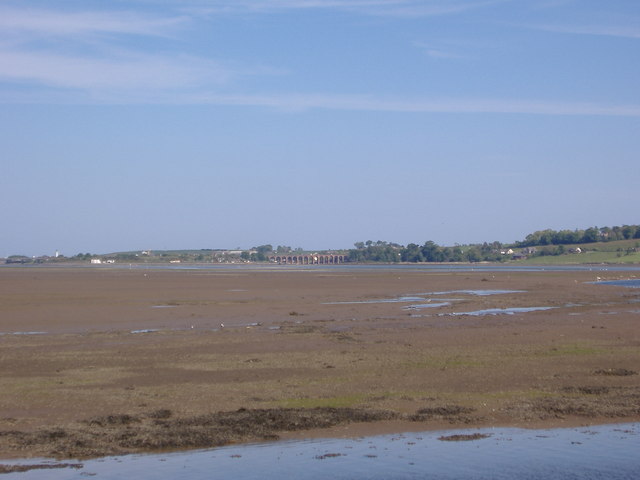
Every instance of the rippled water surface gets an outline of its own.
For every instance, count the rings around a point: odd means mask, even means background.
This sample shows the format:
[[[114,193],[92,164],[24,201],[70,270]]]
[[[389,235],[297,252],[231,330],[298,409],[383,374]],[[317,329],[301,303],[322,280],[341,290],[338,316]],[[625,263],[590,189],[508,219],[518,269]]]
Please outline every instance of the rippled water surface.
[[[8,474],[3,478],[38,479],[117,479],[160,480],[180,478],[198,480],[225,478],[236,479],[281,479],[285,478],[332,479],[525,479],[637,480],[640,476],[640,423],[571,429],[529,430],[503,428],[465,431],[416,433],[355,439],[334,439],[239,446],[183,453],[113,457],[83,462],[83,467]],[[470,434],[479,432],[488,437],[470,441],[442,441],[452,434]]]
[[[489,315],[493,316],[498,315],[511,315],[519,313],[525,313],[537,311],[542,311],[549,310],[556,307],[513,307],[511,308],[495,308],[466,312],[456,312],[440,314],[442,316],[482,316]]]
[[[640,288],[640,279],[628,279],[626,280],[601,281],[595,282],[594,283],[602,285],[606,285],[623,286],[633,288]]]
[[[482,289],[477,289],[475,290],[455,290],[423,293],[418,295],[435,295],[460,294],[480,296],[486,296],[506,294],[515,293],[527,293],[523,290],[510,290]]]

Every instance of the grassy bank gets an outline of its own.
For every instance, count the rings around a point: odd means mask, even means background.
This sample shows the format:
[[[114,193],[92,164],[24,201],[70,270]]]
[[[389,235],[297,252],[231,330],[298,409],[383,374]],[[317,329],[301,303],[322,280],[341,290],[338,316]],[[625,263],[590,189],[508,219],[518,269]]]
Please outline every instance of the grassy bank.
[[[640,263],[640,242],[636,239],[630,239],[617,241],[567,245],[562,246],[566,253],[559,254],[553,254],[558,251],[559,246],[553,245],[537,247],[538,252],[548,252],[548,255],[534,255],[520,262],[527,264],[559,265],[566,264],[635,264]],[[580,253],[568,253],[579,250]]]

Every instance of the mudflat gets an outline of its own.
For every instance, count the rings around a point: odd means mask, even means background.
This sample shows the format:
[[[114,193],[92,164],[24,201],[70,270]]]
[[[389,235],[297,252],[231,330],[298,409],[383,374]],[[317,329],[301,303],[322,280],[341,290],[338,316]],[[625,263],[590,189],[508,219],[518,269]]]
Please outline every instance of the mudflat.
[[[609,279],[627,278],[635,272],[602,274],[586,271],[466,271],[452,272],[415,269],[274,268],[245,268],[179,270],[95,267],[90,268],[0,267],[0,458],[42,456],[73,458],[181,448],[199,448],[260,439],[352,435],[462,427],[511,426],[537,428],[640,421],[640,289],[592,284],[598,274]]]

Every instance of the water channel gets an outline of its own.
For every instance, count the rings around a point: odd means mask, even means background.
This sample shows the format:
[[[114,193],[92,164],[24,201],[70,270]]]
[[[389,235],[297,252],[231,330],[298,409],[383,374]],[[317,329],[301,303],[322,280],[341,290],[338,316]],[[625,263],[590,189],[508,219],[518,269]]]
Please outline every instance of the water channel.
[[[95,478],[99,480],[118,479],[159,480],[183,478],[193,480],[228,479],[257,480],[290,478],[375,480],[380,479],[467,479],[471,480],[532,479],[559,480],[571,479],[590,480],[635,480],[640,477],[640,423],[564,429],[534,430],[503,428],[438,432],[410,433],[351,439],[327,439],[245,445],[178,453],[113,457],[78,462],[73,466],[6,474],[5,479],[64,480]],[[5,461],[4,464],[25,465],[26,461]],[[42,466],[46,461],[31,462]]]

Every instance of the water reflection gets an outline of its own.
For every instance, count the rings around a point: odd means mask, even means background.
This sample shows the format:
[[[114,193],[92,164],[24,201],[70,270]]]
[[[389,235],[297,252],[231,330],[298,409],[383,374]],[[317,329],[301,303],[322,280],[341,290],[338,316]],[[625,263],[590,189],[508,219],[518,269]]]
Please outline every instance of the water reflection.
[[[448,291],[428,292],[415,295],[425,296],[434,295],[459,294],[471,295],[480,296],[485,296],[506,294],[517,293],[527,293],[523,290],[517,290],[481,289],[476,289],[474,290],[452,290]]]
[[[443,307],[452,305],[451,304],[450,300],[446,302],[439,302],[420,304],[416,304],[404,307],[403,310],[417,310]]]
[[[100,480],[133,478],[159,480],[181,478],[200,480],[216,478],[259,479],[301,478],[310,479],[422,479],[427,478],[450,479],[600,479],[617,480],[636,479],[640,470],[640,458],[636,455],[640,448],[640,424],[625,424],[573,429],[531,430],[501,428],[452,432],[415,433],[354,439],[335,439],[295,442],[280,442],[265,444],[228,447],[211,450],[159,455],[139,455],[124,457],[112,457],[84,462],[82,467],[8,474],[4,478],[61,480],[93,477]],[[473,441],[440,441],[441,437],[454,433],[465,435],[479,433],[487,436]],[[18,460],[4,464],[25,464]]]
[[[354,301],[327,302],[322,305],[340,305],[363,304],[372,304],[395,303],[406,303],[411,302],[422,301],[426,300],[422,297],[416,296],[400,296],[402,297],[390,298],[384,298],[364,300]]]
[[[225,271],[293,271],[310,270],[316,272],[337,272],[390,270],[397,271],[464,272],[541,272],[578,271],[611,272],[627,271],[634,272],[640,271],[640,266],[624,264],[590,265],[533,265],[511,264],[446,264],[434,263],[412,264],[368,264],[347,263],[332,265],[286,265],[242,264],[196,264],[192,265],[182,264],[178,265],[170,264],[142,264],[132,265],[118,264],[107,267],[113,269],[156,270],[202,270]],[[105,266],[81,265],[59,265],[55,268],[105,268]],[[48,268],[45,266],[25,265],[20,268]]]
[[[628,279],[624,280],[617,280],[605,281],[589,282],[600,285],[604,285],[623,286],[631,288],[640,288],[640,279]]]
[[[322,305],[339,305],[364,304],[404,303],[432,301],[425,297],[433,296],[437,296],[449,294],[455,294],[481,296],[499,295],[503,294],[520,293],[527,293],[523,290],[485,290],[479,289],[477,290],[459,290],[443,291],[419,293],[404,296],[389,298],[381,298],[362,300],[331,302],[326,302]],[[445,299],[449,301],[456,301],[460,299]]]
[[[461,301],[461,298],[439,298],[437,302],[433,302],[429,296],[438,296],[452,294],[482,296],[500,295],[518,293],[526,293],[526,290],[484,289],[475,289],[473,290],[457,290],[426,292],[391,298],[382,298],[352,301],[331,302],[323,303],[325,305],[375,304],[400,303],[412,303],[402,309],[406,311],[417,311],[427,309],[438,308],[450,306],[454,302]],[[538,307],[523,307],[495,308],[464,312],[439,313],[438,316],[474,316],[497,315],[511,315],[521,313],[548,310],[556,307],[536,306]],[[411,315],[414,317],[420,317],[420,315]]]
[[[497,315],[512,315],[518,313],[526,313],[536,311],[543,311],[552,309],[557,307],[514,307],[510,308],[496,308],[479,310],[475,311],[465,312],[458,312],[446,313],[438,314],[441,316],[474,316]]]
[[[0,335],[15,335],[19,336],[38,335],[44,335],[48,332],[40,331],[18,331],[16,332],[0,332]]]

